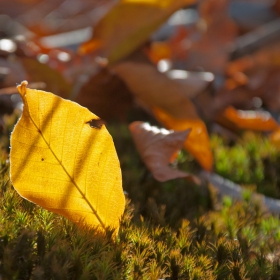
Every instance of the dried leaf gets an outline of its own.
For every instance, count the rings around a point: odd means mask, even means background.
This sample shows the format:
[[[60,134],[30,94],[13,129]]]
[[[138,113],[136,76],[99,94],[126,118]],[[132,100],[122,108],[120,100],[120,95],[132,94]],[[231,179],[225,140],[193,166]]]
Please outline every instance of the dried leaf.
[[[197,23],[198,28],[197,33],[191,37],[197,38],[192,43],[188,51],[188,58],[187,65],[188,69],[197,69],[202,67],[205,71],[209,71],[215,73],[223,73],[229,57],[229,47],[237,36],[238,34],[238,29],[235,23],[229,16],[228,10],[229,4],[229,0],[204,0],[199,7],[199,12],[201,16],[201,20]]]
[[[89,121],[98,119],[98,117],[83,107],[73,102],[65,100],[50,93],[26,88],[27,82],[23,82],[18,88],[24,103],[24,108],[22,116],[15,127],[11,137],[11,180],[15,188],[21,196],[51,211],[61,214],[75,222],[98,227],[101,231],[108,227],[118,229],[121,216],[124,210],[124,197],[121,185],[121,172],[118,159],[112,139],[104,125],[99,129],[90,127]]]
[[[147,106],[151,108],[156,107],[160,107],[175,118],[181,119],[185,118],[192,119],[197,119],[198,117],[194,106],[188,97],[193,95],[192,91],[193,87],[170,79],[164,74],[159,72],[154,65],[146,63],[137,63],[130,61],[119,63],[112,68],[116,73],[119,76],[124,80],[126,84],[133,94]]]
[[[192,95],[192,93],[187,85],[174,80],[169,79],[166,75],[158,72],[156,68],[152,65],[127,61],[117,64],[113,68],[116,72],[126,83],[128,87],[140,101],[153,110],[156,117],[159,121],[169,129],[181,131],[192,128],[190,135],[185,144],[185,148],[193,154],[193,155],[206,170],[211,170],[213,161],[207,130],[204,124],[199,118],[194,107],[193,103],[189,100],[188,95]]]
[[[109,63],[113,63],[123,58],[131,53],[147,40],[152,32],[153,32],[173,14],[176,10],[196,2],[196,0],[136,0],[124,0],[115,5],[99,22],[95,27],[93,36],[91,40],[83,44],[80,48],[81,53],[87,53],[101,49],[101,56],[102,56],[108,59]]]
[[[191,32],[184,26],[178,26],[174,33],[170,39],[169,42],[169,46],[171,50],[173,60],[178,61],[186,60],[188,57],[189,43],[189,39]]]
[[[26,79],[26,74],[23,67],[22,66],[18,60],[19,59],[10,59],[4,58],[0,56],[0,86],[1,88],[5,87],[9,87],[13,86],[20,81]]]
[[[188,97],[192,99],[196,97],[197,95],[202,94],[203,90],[204,91],[210,92],[208,90],[213,82],[215,77],[214,76],[211,72],[202,72],[178,70],[171,70],[167,72],[166,71],[167,76],[171,79],[176,80],[176,81],[184,84]]]
[[[222,121],[224,119],[231,124],[235,128],[252,130],[259,131],[271,131],[275,130],[279,127],[277,123],[270,114],[270,113],[263,111],[252,111],[236,110],[236,109],[232,107],[227,107],[229,108],[225,109],[218,119]]]
[[[75,101],[81,105],[86,107],[94,112],[104,120],[126,120],[128,112],[132,105],[132,101],[133,97],[122,80],[118,76],[114,75],[106,68],[104,68],[96,74],[89,79],[82,87]]]
[[[190,131],[189,129],[181,132],[177,132],[171,131],[164,129],[160,129],[154,126],[150,126],[148,123],[138,122],[132,122],[129,127],[136,146],[140,155],[147,167],[152,173],[155,179],[162,182],[173,179],[178,178],[190,178],[193,180],[197,179],[195,177],[185,172],[171,168],[169,165],[173,160],[173,155],[179,151],[182,147]]]
[[[195,96],[192,100],[196,106],[197,110],[200,112],[200,116],[205,120],[210,122],[214,122],[218,120],[221,114],[227,107],[232,106],[241,108],[249,111],[252,107],[252,99],[256,93],[252,91],[245,86],[239,86],[232,89],[227,89],[223,87],[216,91],[215,95],[211,94],[211,90],[206,90]]]
[[[189,151],[195,158],[205,170],[211,171],[213,163],[213,156],[211,151],[210,142],[206,126],[205,126],[204,122],[199,119],[190,119],[186,118],[182,119],[176,118],[167,114],[164,110],[160,109],[161,108],[154,107],[153,111],[157,119],[164,125],[169,129],[172,129],[176,131],[183,131],[187,129],[191,128],[190,134],[184,144],[185,149]]]
[[[45,90],[48,91],[52,92],[56,92],[56,94],[64,98],[69,98],[72,89],[70,83],[57,71],[49,67],[48,65],[41,63],[35,59],[26,57],[22,57],[20,60],[21,63],[27,73],[28,79],[32,82],[43,82],[47,85],[46,86]]]
[[[279,66],[273,67],[273,66],[266,69],[262,67],[263,72],[265,72],[266,76],[258,90],[260,91],[259,95],[262,100],[265,107],[274,112],[279,112],[280,108],[280,97],[279,99],[280,91],[280,68]]]

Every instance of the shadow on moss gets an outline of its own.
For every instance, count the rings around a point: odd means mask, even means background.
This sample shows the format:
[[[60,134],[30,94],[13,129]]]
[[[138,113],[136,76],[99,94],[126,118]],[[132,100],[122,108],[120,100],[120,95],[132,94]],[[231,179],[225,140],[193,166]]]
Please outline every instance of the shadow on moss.
[[[280,271],[279,259],[280,251],[280,222],[278,218],[267,213],[259,204],[251,202],[249,196],[241,202],[235,202],[229,197],[225,197],[221,203],[217,202],[216,194],[211,188],[203,190],[185,180],[174,180],[163,184],[155,181],[147,171],[135,149],[126,126],[115,125],[108,128],[113,135],[119,155],[123,172],[124,188],[127,193],[127,203],[117,240],[112,242],[109,231],[106,236],[99,236],[94,229],[86,228],[81,229],[64,218],[41,208],[21,198],[9,183],[7,153],[0,152],[0,181],[1,191],[0,204],[0,274],[3,279],[154,279],[230,279],[279,279]],[[216,157],[232,148],[220,145],[219,139],[212,139]],[[182,154],[179,163],[184,167],[191,165],[196,168],[188,154]],[[266,157],[273,161],[268,148],[264,148],[264,156],[259,161]],[[231,164],[227,174],[231,176]],[[249,170],[254,174],[249,176],[257,176],[254,170]],[[260,183],[266,180],[259,177]],[[215,149],[225,149],[220,152]]]

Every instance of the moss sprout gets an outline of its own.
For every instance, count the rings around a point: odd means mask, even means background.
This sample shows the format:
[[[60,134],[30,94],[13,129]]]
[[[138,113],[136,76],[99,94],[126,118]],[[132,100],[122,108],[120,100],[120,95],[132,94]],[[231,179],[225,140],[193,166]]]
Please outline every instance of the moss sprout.
[[[176,180],[166,183],[158,183],[147,173],[134,148],[129,135],[125,129],[121,127],[121,134],[114,136],[124,173],[124,187],[127,194],[127,203],[117,239],[112,241],[110,233],[101,236],[94,228],[79,228],[74,224],[60,216],[45,210],[21,198],[10,184],[8,175],[9,165],[7,152],[8,148],[4,144],[0,157],[0,273],[1,279],[113,279],[163,279],[168,280],[183,279],[232,280],[243,279],[270,280],[279,279],[280,271],[280,225],[279,218],[268,213],[261,205],[251,201],[250,191],[244,196],[244,200],[237,202],[226,196],[220,204],[216,194],[211,188],[204,190],[184,180]],[[279,160],[276,152],[267,141],[257,136],[250,136],[253,143],[247,145],[241,154],[237,155],[242,147],[228,146],[217,136],[213,138],[216,160],[224,161],[224,175],[231,179],[239,175],[240,182],[261,185],[269,181],[276,190],[277,180],[265,177],[267,173],[263,172],[261,176],[250,168],[251,164],[263,164],[264,157],[271,162]],[[181,164],[192,162],[186,153]],[[232,170],[232,166],[243,170],[243,174]],[[227,158],[229,149],[233,158]],[[9,135],[3,135],[2,139],[6,139]],[[255,155],[252,160],[250,155]]]

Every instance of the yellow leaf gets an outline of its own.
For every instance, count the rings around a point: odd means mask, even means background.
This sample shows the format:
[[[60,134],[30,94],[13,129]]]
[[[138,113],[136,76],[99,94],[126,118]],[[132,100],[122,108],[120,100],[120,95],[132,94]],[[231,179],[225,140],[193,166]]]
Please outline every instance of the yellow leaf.
[[[198,119],[191,119],[185,118],[183,119],[175,118],[169,115],[163,110],[157,107],[154,107],[153,110],[156,118],[164,125],[169,129],[172,129],[176,131],[183,131],[191,128],[191,131],[189,135],[184,144],[185,149],[189,151],[195,158],[205,170],[211,171],[213,163],[213,157],[210,145],[210,141],[206,127],[202,120]]]
[[[113,63],[123,58],[131,53],[142,44],[149,39],[150,34],[160,27],[176,10],[196,2],[196,0],[123,0],[114,6],[98,23],[94,28],[93,36],[91,40],[83,44],[79,49],[80,53],[84,54],[92,51],[96,51],[99,47],[101,50],[101,56],[107,58],[109,63]]]
[[[51,93],[26,88],[27,82],[23,82],[18,88],[24,103],[24,109],[21,117],[15,127],[11,137],[11,180],[15,188],[21,196],[51,211],[56,212],[77,223],[98,227],[102,232],[107,227],[113,228],[117,231],[119,227],[119,221],[123,213],[125,200],[122,188],[121,172],[118,159],[111,136],[103,125],[99,128],[90,127],[90,121],[100,119],[85,108],[73,102],[65,100]]]

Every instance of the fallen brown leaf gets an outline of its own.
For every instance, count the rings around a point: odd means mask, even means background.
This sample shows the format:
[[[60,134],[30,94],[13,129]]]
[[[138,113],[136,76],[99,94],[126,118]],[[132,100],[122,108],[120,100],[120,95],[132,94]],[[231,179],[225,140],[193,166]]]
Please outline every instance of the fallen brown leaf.
[[[127,114],[132,105],[132,95],[127,88],[124,82],[117,76],[113,74],[106,68],[102,69],[88,80],[82,87],[75,101],[89,109],[94,112],[104,120],[124,120],[127,118]]]
[[[175,70],[171,70],[167,72],[166,71],[167,76],[171,79],[175,80],[178,82],[183,83],[186,88],[186,92],[189,98],[193,99],[193,98],[205,91],[209,92],[209,90],[213,82],[215,77],[214,76],[211,72],[199,72],[193,71]]]
[[[206,71],[210,71],[214,73],[223,73],[229,58],[229,47],[238,34],[238,29],[236,25],[229,15],[228,11],[229,1],[227,0],[204,0],[199,7],[199,12],[201,16],[201,19],[198,23],[195,38],[199,38],[193,41],[188,51],[189,52],[188,57],[187,66],[189,70],[197,69],[197,67],[203,68]]]
[[[123,58],[131,53],[147,40],[152,32],[159,28],[176,10],[196,2],[196,0],[155,0],[151,1],[139,0],[123,0],[116,4],[99,22],[95,27],[92,39],[81,46],[79,51],[83,54],[99,50],[102,50],[100,55],[108,59],[109,63],[113,63]]]
[[[130,130],[139,154],[149,170],[151,171],[155,179],[162,182],[177,178],[187,178],[199,184],[199,179],[194,176],[182,171],[171,168],[169,165],[173,159],[173,155],[179,151],[182,147],[186,139],[190,132],[190,128],[184,131],[178,132],[171,131],[164,129],[160,129],[154,126],[151,126],[147,123],[137,121],[130,124],[129,127]]]
[[[207,130],[204,123],[197,115],[195,107],[188,97],[193,95],[192,88],[187,85],[174,80],[169,79],[165,74],[158,72],[155,66],[147,63],[136,63],[129,61],[119,63],[112,68],[125,82],[128,87],[135,96],[151,110],[153,111],[156,117],[166,128],[181,131],[192,128],[192,132],[184,147],[189,150],[205,170],[211,170],[213,161]]]
[[[49,67],[48,65],[41,63],[33,58],[23,57],[19,59],[19,60],[26,72],[28,80],[32,83],[38,82],[42,82],[46,84],[46,88],[44,90],[52,92],[56,92],[56,94],[64,98],[69,98],[72,88],[70,84],[59,72]]]
[[[125,61],[117,64],[111,68],[126,84],[133,94],[147,106],[151,108],[155,107],[160,107],[175,118],[181,119],[179,118],[197,119],[198,117],[194,106],[188,97],[189,95],[192,96],[191,88],[190,88],[185,84],[169,79],[165,74],[158,72],[157,68],[154,65],[146,63],[137,63],[130,61]]]
[[[176,131],[183,131],[191,127],[191,131],[189,136],[186,140],[184,144],[184,148],[190,152],[205,170],[211,171],[213,163],[213,157],[210,145],[210,140],[208,134],[207,129],[203,121],[199,119],[177,118],[172,117],[174,116],[169,115],[163,110],[159,108],[154,107],[153,111],[156,117],[163,125],[169,129],[172,129]]]

